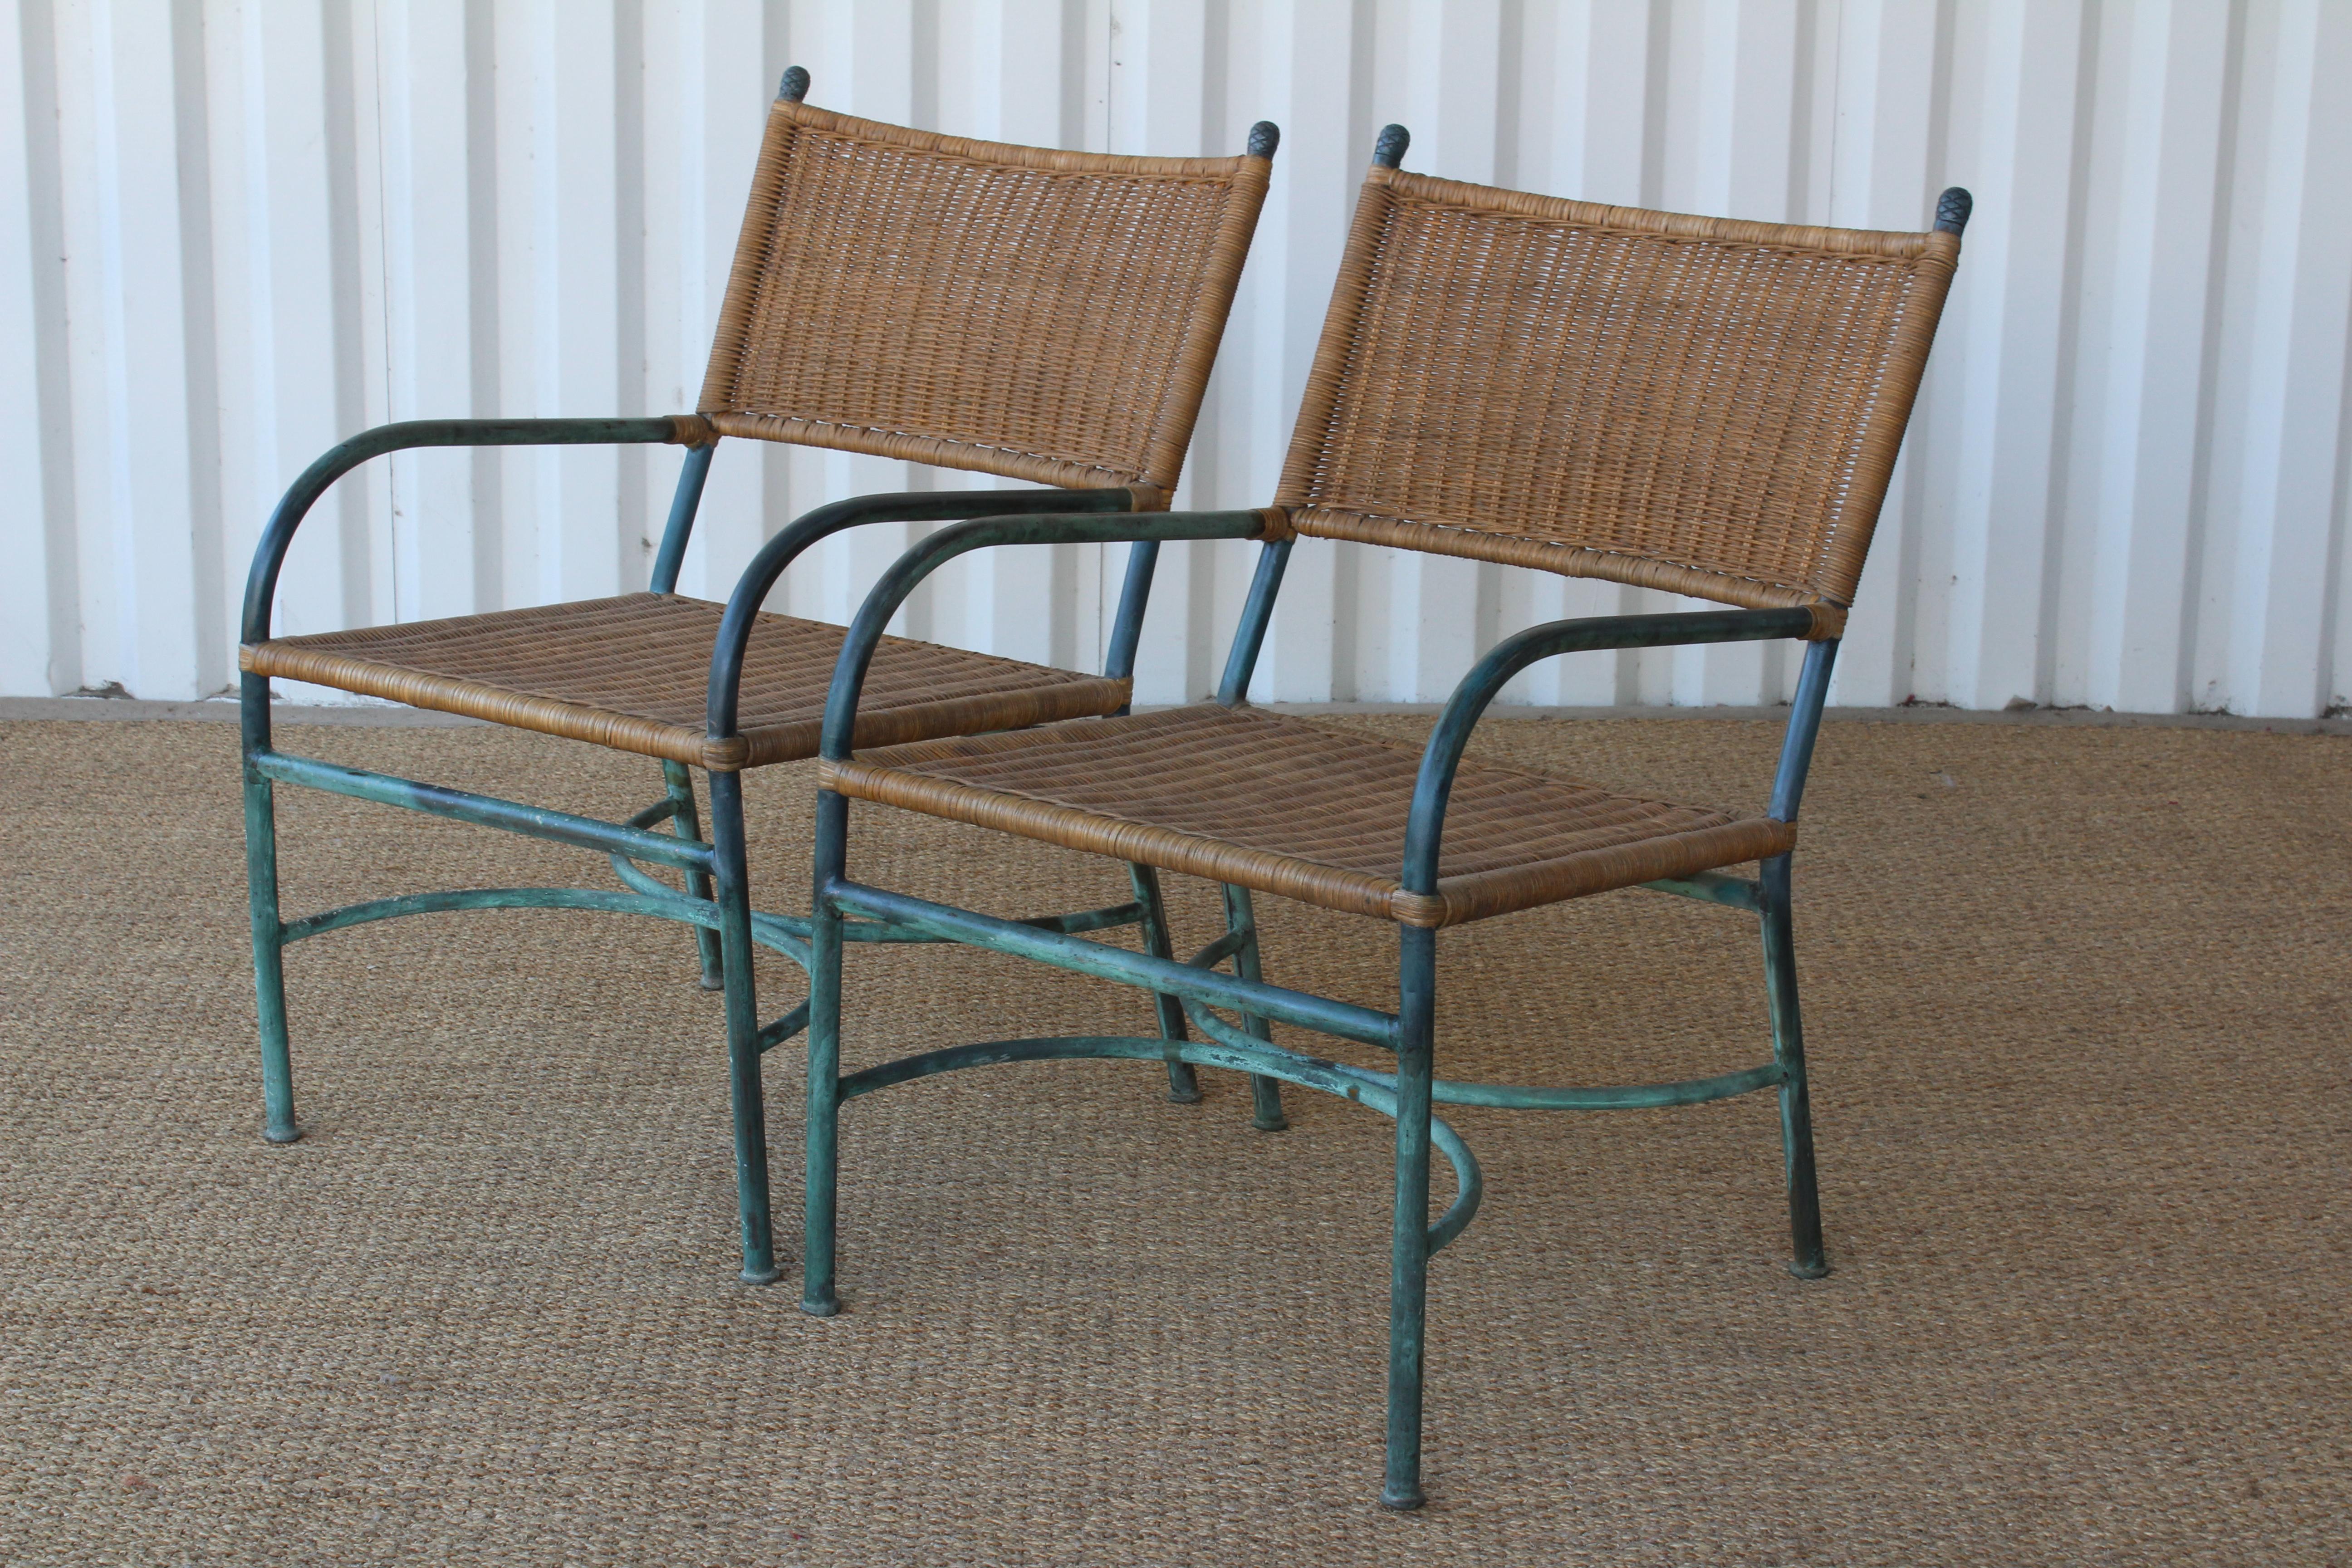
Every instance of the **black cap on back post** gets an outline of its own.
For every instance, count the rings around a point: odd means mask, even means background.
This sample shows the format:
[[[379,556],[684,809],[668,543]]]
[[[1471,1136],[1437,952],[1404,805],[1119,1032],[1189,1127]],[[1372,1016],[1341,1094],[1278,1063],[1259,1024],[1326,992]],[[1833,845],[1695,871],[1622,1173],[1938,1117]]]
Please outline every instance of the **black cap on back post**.
[[[1970,193],[1965,188],[1955,186],[1945,189],[1937,200],[1934,227],[1935,231],[1961,235],[1972,213],[1973,201]]]

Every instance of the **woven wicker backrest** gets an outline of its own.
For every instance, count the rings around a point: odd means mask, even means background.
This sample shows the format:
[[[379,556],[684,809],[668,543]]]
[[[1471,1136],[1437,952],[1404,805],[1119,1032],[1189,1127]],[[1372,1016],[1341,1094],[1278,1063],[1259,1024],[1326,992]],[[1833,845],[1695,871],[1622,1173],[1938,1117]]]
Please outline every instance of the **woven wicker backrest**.
[[[1737,222],[1590,205],[1431,178],[1375,164],[1366,183],[1276,499],[1297,531],[1654,586],[1751,607],[1849,605],[1959,249],[1957,235],[1875,233]]]
[[[1173,489],[1270,174],[1270,153],[1223,159],[1165,159],[1074,153],[958,139],[853,119],[780,97],[772,107],[698,407],[719,432],[884,455],[1077,489],[1138,485],[1163,505]]]

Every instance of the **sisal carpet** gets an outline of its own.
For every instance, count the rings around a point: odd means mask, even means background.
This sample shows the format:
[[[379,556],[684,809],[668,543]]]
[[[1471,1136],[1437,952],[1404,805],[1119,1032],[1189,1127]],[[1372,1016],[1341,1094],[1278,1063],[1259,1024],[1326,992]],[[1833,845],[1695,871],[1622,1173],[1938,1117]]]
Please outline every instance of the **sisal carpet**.
[[[846,1111],[842,1318],[804,1319],[793,1288],[737,1285],[719,1001],[698,991],[684,931],[585,914],[510,911],[393,921],[305,942],[289,956],[301,1144],[259,1142],[233,728],[211,723],[0,725],[10,818],[0,875],[0,1563],[2315,1563],[2352,1562],[2352,740],[2189,731],[1832,723],[1824,732],[1799,863],[1799,924],[1832,1278],[1790,1279],[1771,1100],[1575,1118],[1455,1112],[1488,1173],[1485,1213],[1433,1268],[1426,1512],[1400,1518],[1376,1508],[1385,1313],[1388,1124],[1361,1110],[1292,1089],[1289,1132],[1252,1132],[1244,1082],[1211,1073],[1201,1106],[1163,1104],[1155,1068],[1123,1063],[1005,1067],[894,1089]],[[1747,916],[1633,891],[1452,932],[1442,944],[1441,1071],[1511,1081],[1624,1082],[1725,1071],[1765,1058],[1759,963]],[[991,1036],[1150,1027],[1137,995],[968,952],[852,950],[851,1061]],[[289,912],[405,889],[606,878],[570,851],[290,790],[280,795]],[[658,793],[649,763],[488,730],[304,729],[283,738],[311,755],[618,816]],[[1776,735],[1756,723],[1502,722],[1481,732],[1489,754],[1697,802],[1760,801]],[[1012,914],[1118,900],[1117,867],[866,809],[853,874]],[[1388,1005],[1391,932],[1266,899],[1269,976]],[[763,903],[803,908],[807,773],[784,767],[750,785]],[[782,1246],[797,1248],[794,1052],[769,1058]],[[1184,888],[1179,937],[1206,940],[1213,901]],[[761,971],[770,1014],[801,994],[781,961]]]

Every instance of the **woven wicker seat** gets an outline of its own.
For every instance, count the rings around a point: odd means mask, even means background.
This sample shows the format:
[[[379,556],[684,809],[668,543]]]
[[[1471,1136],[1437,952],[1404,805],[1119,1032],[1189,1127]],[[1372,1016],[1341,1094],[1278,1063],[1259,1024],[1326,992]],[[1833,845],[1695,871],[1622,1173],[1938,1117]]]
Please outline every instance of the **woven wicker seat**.
[[[1140,715],[1084,721],[1037,730],[891,747],[822,767],[822,782],[843,794],[1411,925],[1441,926],[1785,853],[1794,843],[1793,824],[1636,798],[1518,770],[1465,763],[1454,780],[1435,898],[1403,891],[1398,872],[1421,751],[1257,710],[1207,704]]]
[[[706,695],[711,648],[725,606],[678,595],[642,594],[486,615],[273,640],[248,650],[246,668],[716,769],[741,769],[814,755],[826,687],[845,635],[841,626],[771,614],[756,617],[746,658],[737,735],[714,742],[706,733]],[[889,638],[877,653],[873,705],[860,717],[860,743],[878,745],[1114,712],[1128,701],[1129,680],[1076,674],[912,640]]]

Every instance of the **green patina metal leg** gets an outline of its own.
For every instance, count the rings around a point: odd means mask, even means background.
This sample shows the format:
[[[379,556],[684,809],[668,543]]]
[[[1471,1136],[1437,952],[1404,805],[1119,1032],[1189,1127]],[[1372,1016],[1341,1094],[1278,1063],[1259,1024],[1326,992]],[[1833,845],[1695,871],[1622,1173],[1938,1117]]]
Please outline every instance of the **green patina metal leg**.
[[[836,911],[821,908],[813,915],[810,1020],[806,1056],[807,1065],[803,1312],[828,1318],[840,1310],[835,1281],[837,1226],[840,988],[843,945],[841,915]]]
[[[264,1138],[278,1144],[296,1142],[302,1135],[295,1121],[283,977],[283,929],[279,912],[275,837],[273,785],[247,762],[243,772],[248,868],[249,904],[265,1108]]]
[[[1770,1019],[1776,1060],[1784,1073],[1779,1089],[1793,1253],[1790,1272],[1802,1279],[1819,1279],[1828,1274],[1820,1215],[1811,1115],[1793,950],[1790,858],[1785,855],[1762,862],[1759,886],[1762,936]]]
[[[760,1039],[740,775],[717,772],[711,775],[715,889],[719,906],[743,1264],[740,1278],[748,1284],[768,1284],[779,1277],[773,1252]]]
[[[1177,1054],[1188,1037],[1181,1003],[1175,996],[1153,993],[1160,1037],[1167,1046],[1165,1064],[1169,1082],[1168,1100],[1177,1103],[1197,1103],[1202,1098],[1194,1068]],[[1145,951],[1152,956],[1168,960],[1175,957],[1157,868],[1149,865],[1130,863],[1129,869],[1136,900],[1142,908],[1141,934]]]
[[[807,1058],[803,1311],[825,1318],[840,1310],[835,1281],[840,1079],[841,973],[843,955],[842,914],[824,889],[845,868],[847,799],[829,790],[819,792],[815,827],[815,878],[811,913],[810,1004],[806,1054]]]
[[[1401,926],[1400,1006],[1397,1029],[1396,1151],[1385,1478],[1381,1500],[1387,1508],[1409,1510],[1422,1506],[1421,1463],[1427,1266],[1431,1242],[1428,1212],[1433,1062],[1434,931]]]
[[[1221,886],[1228,931],[1244,937],[1234,954],[1236,973],[1247,981],[1262,980],[1260,958],[1251,893],[1247,888],[1227,884]],[[1265,1075],[1252,1075],[1254,1127],[1264,1131],[1284,1131],[1289,1125],[1283,1108],[1279,1080]],[[1244,1026],[1252,1037],[1272,1044],[1271,1023],[1258,1015],[1243,1014]]]
[[[683,839],[699,839],[700,832],[691,772],[685,764],[666,759],[662,764],[669,800],[676,809],[671,818],[676,834]],[[695,936],[701,965],[701,988],[709,991],[721,991],[724,987],[721,934],[716,931],[698,926]],[[710,878],[700,871],[689,871],[686,875],[687,890],[692,898],[707,900],[712,897]]]

